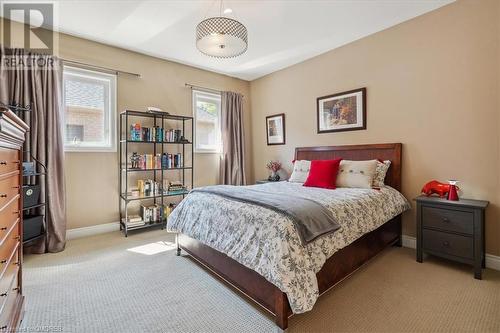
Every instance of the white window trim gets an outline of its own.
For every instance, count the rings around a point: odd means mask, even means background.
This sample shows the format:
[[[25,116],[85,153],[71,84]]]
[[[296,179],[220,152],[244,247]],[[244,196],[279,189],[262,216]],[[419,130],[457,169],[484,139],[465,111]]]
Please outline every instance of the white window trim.
[[[95,79],[96,76],[104,78],[110,82],[110,94],[108,104],[109,102],[109,114],[104,115],[109,118],[109,126],[110,142],[109,146],[96,146],[74,145],[64,143],[64,152],[82,152],[86,153],[91,152],[117,152],[117,111],[116,107],[117,103],[117,75],[93,70],[89,70],[77,67],[64,65],[63,76],[64,78],[64,71],[68,70],[72,74]],[[65,98],[64,94],[65,88],[65,84],[63,81],[63,99],[64,107],[63,114],[64,112],[63,120],[63,137],[65,141],[66,136],[65,131],[66,131],[65,106]]]
[[[194,152],[204,154],[222,154],[222,148],[221,125],[221,110],[222,106],[221,95],[214,93],[200,90],[192,89],[192,109],[193,113],[194,123],[195,132],[193,136]],[[196,140],[197,126],[197,116],[196,105],[197,95],[203,95],[208,98],[217,98],[219,101],[219,105],[220,105],[218,113],[218,133],[219,149],[208,149],[198,148]]]

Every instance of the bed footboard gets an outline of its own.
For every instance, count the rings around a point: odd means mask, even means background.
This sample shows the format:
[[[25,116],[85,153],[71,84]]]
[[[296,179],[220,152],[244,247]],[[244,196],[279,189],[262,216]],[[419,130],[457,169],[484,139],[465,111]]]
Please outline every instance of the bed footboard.
[[[286,329],[288,325],[288,319],[292,314],[286,294],[256,272],[246,267],[224,254],[185,235],[179,234],[177,238],[178,254],[182,248],[194,259],[209,270],[228,283],[235,289],[244,294],[273,315],[276,323],[282,329]],[[327,260],[317,276],[320,294],[325,293],[337,283],[347,277],[369,260],[379,253],[388,246],[401,244],[401,216],[399,215],[375,230],[363,236],[345,248],[340,250]]]

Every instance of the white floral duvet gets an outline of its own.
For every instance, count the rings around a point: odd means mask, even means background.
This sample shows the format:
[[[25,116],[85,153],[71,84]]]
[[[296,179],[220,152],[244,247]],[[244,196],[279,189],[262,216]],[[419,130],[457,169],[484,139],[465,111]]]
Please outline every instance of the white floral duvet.
[[[326,260],[339,250],[398,215],[411,207],[402,194],[390,187],[384,187],[379,190],[368,189],[339,188],[334,190],[306,187],[296,183],[279,182],[255,185],[279,195],[286,195],[292,192],[321,203],[334,215],[341,228],[335,232],[318,238],[305,246],[301,245],[298,234],[291,219],[278,212],[255,205],[232,200],[212,194],[197,192],[190,193],[174,210],[169,217],[167,227],[168,231],[182,233],[203,243],[225,254],[258,273],[286,293],[293,313],[301,313],[311,310],[319,295],[316,274],[322,267]]]

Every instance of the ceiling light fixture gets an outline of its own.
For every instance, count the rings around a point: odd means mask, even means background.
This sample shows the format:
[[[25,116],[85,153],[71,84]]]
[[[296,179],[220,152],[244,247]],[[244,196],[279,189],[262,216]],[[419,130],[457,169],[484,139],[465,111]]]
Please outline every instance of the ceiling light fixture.
[[[228,8],[222,11],[222,1],[220,1],[219,16],[217,16],[205,19],[198,24],[196,28],[196,46],[200,52],[206,55],[218,58],[229,58],[236,57],[246,52],[248,45],[248,35],[246,27],[237,20],[223,16],[222,13],[227,14],[232,13],[232,9]]]

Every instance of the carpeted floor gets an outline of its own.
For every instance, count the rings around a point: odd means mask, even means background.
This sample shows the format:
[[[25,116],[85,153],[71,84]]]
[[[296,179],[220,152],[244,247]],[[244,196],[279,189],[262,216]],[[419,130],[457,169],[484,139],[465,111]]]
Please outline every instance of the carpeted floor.
[[[275,332],[279,331],[267,314],[212,276],[187,257],[175,257],[172,236],[160,230],[133,234],[125,239],[119,232],[70,241],[65,251],[58,254],[34,255],[26,256],[24,268],[25,317],[21,331],[72,332]],[[474,280],[469,267],[431,258],[420,264],[415,262],[413,249],[390,248],[378,256],[351,277],[320,298],[312,312],[294,316],[290,320],[288,332],[455,332],[459,331],[500,332],[500,272],[485,269],[483,281]]]

